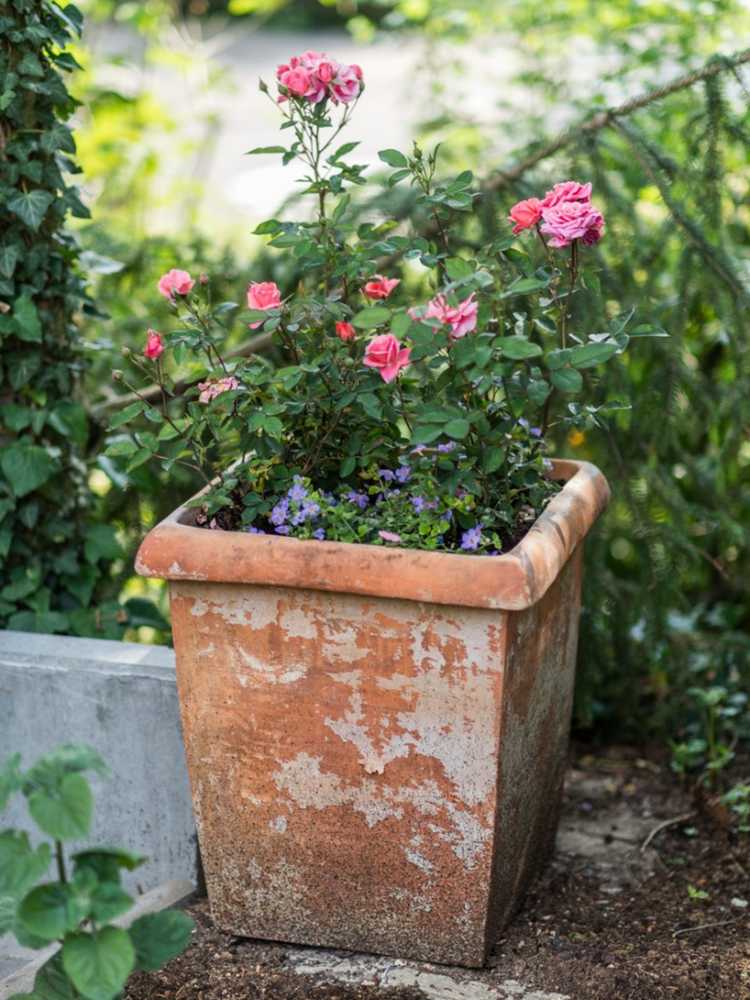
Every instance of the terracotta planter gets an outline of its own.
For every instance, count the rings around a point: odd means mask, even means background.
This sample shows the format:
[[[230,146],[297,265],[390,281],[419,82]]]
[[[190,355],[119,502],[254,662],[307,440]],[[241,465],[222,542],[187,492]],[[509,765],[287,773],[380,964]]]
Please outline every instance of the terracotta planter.
[[[480,966],[554,842],[567,743],[575,667],[583,540],[609,498],[607,483],[595,466],[558,460],[553,475],[567,482],[519,545],[504,557],[484,557],[209,531],[190,526],[191,511],[180,508],[148,534],[137,556],[137,572],[169,579],[185,744],[211,907],[217,924],[239,935],[384,953],[437,962]]]

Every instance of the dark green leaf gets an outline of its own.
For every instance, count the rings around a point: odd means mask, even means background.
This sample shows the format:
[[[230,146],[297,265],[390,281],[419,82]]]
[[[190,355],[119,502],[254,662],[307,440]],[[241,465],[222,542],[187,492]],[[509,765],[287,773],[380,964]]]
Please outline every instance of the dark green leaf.
[[[617,352],[618,348],[616,344],[609,342],[602,342],[598,343],[591,343],[577,347],[571,349],[569,361],[572,366],[579,369],[584,368],[593,367],[608,360]]]
[[[512,360],[522,360],[538,356],[542,354],[542,348],[537,344],[519,336],[513,336],[511,337],[502,337],[495,341],[496,345],[499,346],[504,356]]]
[[[183,912],[174,909],[146,915],[135,921],[130,928],[130,935],[135,948],[137,968],[147,971],[155,971],[173,958],[182,953],[187,946],[194,926],[193,921]]]
[[[468,420],[461,418],[456,418],[445,424],[443,428],[443,433],[449,437],[460,440],[466,437],[469,433],[471,428]]]
[[[111,430],[115,429],[130,421],[143,412],[147,405],[143,400],[139,400],[128,405],[118,412],[114,413],[110,419],[109,426]]]
[[[90,934],[86,933],[68,934],[63,945],[62,960],[64,969],[76,988],[86,1000],[112,1000],[122,989],[135,964],[135,952],[128,933],[122,929],[110,926]]]
[[[352,321],[355,327],[367,330],[378,326],[388,322],[391,316],[391,311],[385,307],[379,306],[372,306],[362,310],[354,316]]]
[[[576,369],[564,367],[552,371],[551,376],[552,384],[559,390],[566,393],[572,393],[579,392],[583,385],[583,379],[580,373]]]
[[[70,931],[75,930],[87,914],[87,907],[77,895],[69,884],[55,882],[39,886],[31,891],[22,901],[18,909],[18,919],[28,931],[36,937],[49,941],[61,939]]]
[[[29,811],[39,827],[51,837],[62,841],[80,838],[88,834],[90,827],[93,810],[93,799],[89,784],[80,773],[69,773],[64,776],[57,789],[44,790],[39,789],[31,793],[28,798]]]
[[[41,446],[17,443],[4,448],[0,457],[0,467],[15,497],[25,496],[45,483],[59,470],[59,463]]]
[[[27,192],[20,192],[7,201],[7,208],[23,221],[31,230],[37,230],[54,199],[51,193],[41,190],[34,190]]]

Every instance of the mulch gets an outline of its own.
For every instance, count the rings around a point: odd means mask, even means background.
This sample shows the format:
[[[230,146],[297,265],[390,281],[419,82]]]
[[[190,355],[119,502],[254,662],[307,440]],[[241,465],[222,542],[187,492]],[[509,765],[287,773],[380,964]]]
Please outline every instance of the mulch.
[[[726,814],[678,783],[663,759],[623,747],[593,753],[580,748],[573,755],[562,826],[594,831],[595,837],[629,840],[627,864],[619,877],[586,853],[559,852],[531,889],[522,911],[500,937],[489,969],[455,972],[456,977],[498,986],[510,978],[532,988],[565,994],[573,1000],[750,1000],[750,836],[736,834]],[[135,973],[128,985],[123,1000],[416,1000],[424,995],[418,990],[324,982],[298,974],[285,966],[285,945],[237,939],[213,926],[205,899],[189,906],[198,928],[188,952],[157,973]],[[654,829],[665,819],[693,814],[659,831],[644,853],[633,839],[632,830]],[[631,815],[633,824],[621,821]]]

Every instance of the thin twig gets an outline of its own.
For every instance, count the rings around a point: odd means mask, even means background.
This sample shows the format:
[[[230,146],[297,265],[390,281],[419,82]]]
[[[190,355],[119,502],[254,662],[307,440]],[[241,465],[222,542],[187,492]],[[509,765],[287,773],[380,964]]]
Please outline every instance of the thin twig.
[[[662,822],[652,829],[640,847],[640,853],[644,854],[652,841],[661,831],[675,825],[685,822],[694,817],[695,814],[692,810],[691,812],[666,820]]]
[[[728,920],[713,922],[681,929],[673,932],[673,939],[683,935],[703,930],[727,926],[732,924],[743,918],[737,917]]]
[[[713,57],[701,68],[676,78],[661,87],[646,92],[619,105],[613,106],[571,125],[542,147],[513,166],[497,172],[486,184],[486,190],[497,191],[517,180],[525,173],[539,163],[587,134],[596,132],[613,124],[616,119],[626,116],[683,89],[728,71],[734,71],[737,67],[750,62],[750,47],[728,57]]]

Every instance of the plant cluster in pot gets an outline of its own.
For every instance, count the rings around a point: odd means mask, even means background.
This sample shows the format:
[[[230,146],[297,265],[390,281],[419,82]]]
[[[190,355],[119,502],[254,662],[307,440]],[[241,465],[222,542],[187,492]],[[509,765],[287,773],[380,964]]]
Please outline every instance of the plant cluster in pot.
[[[385,953],[436,962],[479,966],[554,841],[571,709],[584,538],[608,500],[606,479],[587,462],[548,460],[544,445],[551,428],[592,426],[598,409],[579,400],[586,375],[621,352],[629,341],[622,321],[584,342],[571,322],[593,282],[582,280],[584,259],[603,235],[603,218],[591,202],[591,185],[569,181],[514,207],[498,238],[474,250],[455,236],[470,223],[479,197],[470,171],[441,178],[434,152],[383,150],[385,196],[407,187],[412,225],[369,215],[351,195],[364,181],[365,166],[349,161],[357,143],[337,141],[365,89],[362,71],[308,51],[278,69],[274,100],[287,144],[256,150],[300,162],[317,211],[305,222],[270,220],[257,227],[275,249],[273,280],[250,282],[245,313],[234,303],[211,303],[211,280],[174,268],[158,284],[179,323],[171,333],[148,330],[144,354],[129,354],[131,368],[160,386],[160,407],[120,370],[114,377],[137,396],[119,415],[109,451],[135,467],[153,457],[167,470],[184,463],[202,475],[207,487],[147,534],[136,559],[139,574],[168,578],[186,750],[212,914],[220,926],[240,935]],[[273,342],[273,357],[227,353],[227,328],[236,318]]]

